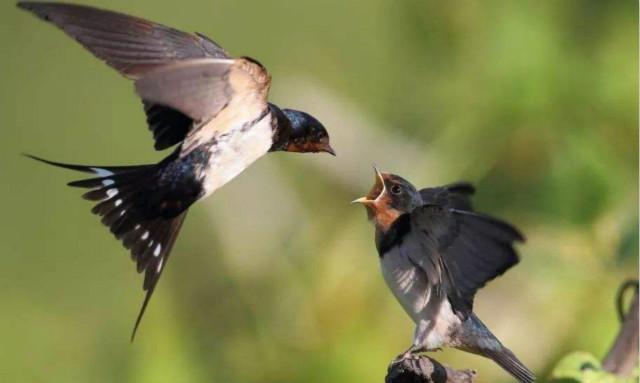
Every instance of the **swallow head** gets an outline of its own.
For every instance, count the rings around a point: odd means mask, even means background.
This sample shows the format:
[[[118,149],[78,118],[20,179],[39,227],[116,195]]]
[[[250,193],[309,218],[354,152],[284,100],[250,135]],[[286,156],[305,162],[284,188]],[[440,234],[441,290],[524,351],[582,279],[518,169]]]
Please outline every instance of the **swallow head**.
[[[335,152],[331,146],[329,140],[329,136],[327,131],[323,125],[314,117],[304,112],[290,109],[281,110],[290,122],[291,126],[290,134],[284,150],[290,152],[308,153],[325,152],[335,156]]]
[[[357,199],[351,202],[363,204],[366,209],[369,219],[373,221],[377,228],[386,231],[398,217],[413,210],[422,204],[422,200],[420,194],[412,184],[403,178],[394,174],[381,172],[374,166],[375,176],[375,181],[373,187],[366,196]]]

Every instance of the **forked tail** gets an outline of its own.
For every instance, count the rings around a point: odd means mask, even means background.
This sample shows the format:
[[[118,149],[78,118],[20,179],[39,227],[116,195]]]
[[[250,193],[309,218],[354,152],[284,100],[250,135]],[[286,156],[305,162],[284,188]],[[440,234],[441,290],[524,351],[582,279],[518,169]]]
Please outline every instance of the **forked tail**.
[[[93,174],[96,177],[70,182],[68,186],[91,189],[83,195],[85,199],[98,202],[91,211],[101,217],[101,222],[109,227],[114,236],[130,251],[132,259],[137,263],[137,271],[145,273],[143,288],[147,292],[135,324],[131,339],[133,340],[145,310],[169,256],[186,214],[188,206],[193,202],[177,198],[176,193],[159,182],[163,164],[134,166],[115,166],[111,167],[74,165],[50,161],[31,155],[25,155],[31,158],[50,165]]]

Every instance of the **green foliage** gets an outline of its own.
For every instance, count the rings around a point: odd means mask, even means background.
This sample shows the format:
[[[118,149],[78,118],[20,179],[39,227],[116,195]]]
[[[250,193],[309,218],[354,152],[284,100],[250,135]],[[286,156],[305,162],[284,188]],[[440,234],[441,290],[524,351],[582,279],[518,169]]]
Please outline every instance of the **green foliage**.
[[[602,370],[600,362],[596,357],[589,353],[585,352],[572,352],[561,359],[557,364],[550,377],[549,383],[633,383],[638,381],[638,368],[631,378],[621,378]]]

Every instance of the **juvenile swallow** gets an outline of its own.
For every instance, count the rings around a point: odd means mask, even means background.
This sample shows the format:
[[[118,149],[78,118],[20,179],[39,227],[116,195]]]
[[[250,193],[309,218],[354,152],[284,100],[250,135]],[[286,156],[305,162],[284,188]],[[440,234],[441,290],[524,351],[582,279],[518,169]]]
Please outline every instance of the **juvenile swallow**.
[[[91,189],[82,197],[98,202],[92,210],[131,253],[139,272],[145,272],[144,287],[146,294],[132,333],[133,338],[169,256],[188,209],[193,203],[209,195],[235,177],[256,160],[268,152],[281,151],[306,153],[325,152],[336,155],[330,145],[327,131],[319,121],[305,112],[289,109],[281,109],[267,100],[272,77],[258,61],[248,57],[233,58],[219,45],[204,35],[187,33],[139,18],[86,6],[55,3],[19,2],[17,6],[55,25],[125,77],[134,81],[136,92],[142,99],[149,129],[153,134],[155,149],[162,150],[177,145],[171,154],[156,164],[133,166],[82,166],[49,161],[34,156],[30,157],[48,164],[93,174],[93,178],[70,182],[70,186]]]
[[[352,202],[364,204],[369,218],[375,224],[375,240],[384,279],[393,294],[416,325],[412,345],[398,360],[406,358],[421,352],[438,350],[442,347],[453,347],[490,358],[521,382],[527,383],[535,381],[535,376],[515,355],[498,340],[473,312],[473,301],[477,290],[519,262],[519,258],[513,246],[515,242],[524,242],[524,236],[511,225],[498,219],[473,211],[470,198],[476,189],[470,184],[462,182],[439,187],[418,190],[410,183],[397,175],[379,172],[376,168],[376,178],[374,186],[366,196]]]

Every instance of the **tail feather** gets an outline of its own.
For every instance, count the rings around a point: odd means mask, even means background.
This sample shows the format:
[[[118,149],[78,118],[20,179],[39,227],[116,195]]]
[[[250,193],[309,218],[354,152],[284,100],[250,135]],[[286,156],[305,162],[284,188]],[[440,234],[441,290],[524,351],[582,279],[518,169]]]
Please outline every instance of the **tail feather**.
[[[464,322],[461,331],[458,335],[458,348],[470,352],[486,357],[494,361],[510,374],[523,383],[533,383],[536,379],[534,373],[529,370],[516,356],[497,339],[475,314],[471,314]]]
[[[50,165],[68,169],[97,175],[99,177],[107,178],[107,176],[117,173],[125,173],[130,170],[135,170],[140,168],[141,166],[111,166],[107,167],[103,166],[94,166],[70,164],[52,161],[33,155],[25,153],[24,156]],[[143,165],[142,167],[152,167],[155,165]],[[92,180],[98,179],[96,177]]]
[[[97,177],[70,182],[69,186],[91,189],[82,196],[86,199],[97,202],[91,211],[101,217],[101,222],[106,225],[117,239],[122,241],[124,247],[130,250],[132,259],[136,262],[137,271],[145,273],[143,289],[147,292],[135,324],[131,339],[133,340],[149,301],[169,256],[185,217],[187,204],[183,211],[166,213],[158,206],[150,205],[149,200],[162,201],[162,189],[158,187],[159,165],[123,166],[88,166],[68,164],[46,160],[36,156],[25,154],[30,158],[54,166],[93,174]]]
[[[522,383],[530,383],[535,382],[536,378],[533,372],[530,371],[509,349],[503,346],[500,350],[485,350],[483,355],[491,359],[499,365]]]
[[[167,255],[160,257],[156,257],[155,251],[152,255],[146,254],[138,261],[138,272],[146,270],[143,284],[143,288],[146,292],[145,298],[135,322],[130,341],[134,340],[142,318],[162,272],[163,271],[178,234],[186,216],[187,210],[177,217],[171,220],[169,225],[158,225],[155,227],[162,227],[164,231],[163,236],[165,239],[163,253]],[[139,266],[144,263],[144,267]]]

